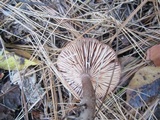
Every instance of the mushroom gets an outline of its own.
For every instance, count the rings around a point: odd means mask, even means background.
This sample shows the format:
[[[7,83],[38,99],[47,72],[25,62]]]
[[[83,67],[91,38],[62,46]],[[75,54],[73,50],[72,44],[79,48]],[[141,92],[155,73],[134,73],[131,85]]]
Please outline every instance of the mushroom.
[[[57,64],[59,70],[62,76],[66,82],[67,89],[72,89],[80,98],[84,98],[88,96],[87,100],[91,95],[93,97],[93,101],[91,102],[94,102],[94,96],[95,94],[96,98],[102,98],[106,94],[106,90],[109,93],[114,90],[118,83],[119,82],[120,74],[121,69],[115,53],[113,49],[107,45],[98,41],[98,40],[90,38],[85,38],[71,42],[64,47],[58,57]],[[87,99],[82,99],[83,103],[85,103]]]

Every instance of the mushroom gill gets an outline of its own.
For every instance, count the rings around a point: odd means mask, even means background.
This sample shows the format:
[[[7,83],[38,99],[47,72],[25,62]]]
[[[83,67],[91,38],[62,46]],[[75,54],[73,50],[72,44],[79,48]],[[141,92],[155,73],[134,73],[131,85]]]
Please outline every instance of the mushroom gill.
[[[84,38],[82,39],[71,42],[64,47],[58,57],[57,64],[59,70],[63,77],[66,82],[71,88],[73,90],[81,97],[83,95],[81,76],[83,73],[87,73],[90,77],[94,90],[95,90],[96,98],[102,98],[105,94],[108,89],[108,93],[110,93],[117,85],[119,81],[121,69],[115,53],[113,49],[107,45],[98,41],[98,40],[90,38]]]

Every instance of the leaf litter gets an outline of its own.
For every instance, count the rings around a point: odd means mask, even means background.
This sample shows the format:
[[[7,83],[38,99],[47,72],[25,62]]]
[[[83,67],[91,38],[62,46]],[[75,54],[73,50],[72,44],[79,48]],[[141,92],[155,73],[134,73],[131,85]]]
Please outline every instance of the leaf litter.
[[[160,68],[158,67],[146,66],[148,67],[144,67],[137,71],[134,76],[130,82],[128,86],[127,95],[127,100],[130,105],[135,108],[139,108],[147,104],[151,103],[152,99],[158,98],[157,97],[159,94],[160,96],[160,91],[159,93],[160,87]]]
[[[80,114],[76,110],[76,105],[80,101],[75,100],[75,96],[71,94],[71,91],[66,90],[65,83],[61,83],[62,77],[56,66],[57,57],[64,46],[71,41],[82,38],[96,38],[101,42],[110,45],[116,52],[118,59],[124,58],[121,61],[122,67],[121,81],[114,91],[103,100],[99,99],[96,100],[96,109],[95,120],[112,119],[159,119],[157,112],[159,109],[159,77],[154,73],[158,68],[153,66],[160,62],[155,59],[158,54],[157,49],[152,49],[152,46],[160,44],[159,12],[160,2],[157,0],[143,0],[145,1],[137,0],[123,1],[111,0],[107,1],[103,0],[60,0],[62,1],[54,0],[50,1],[38,0],[2,0],[0,3],[0,34],[1,38],[0,47],[3,51],[8,51],[12,53],[15,49],[25,53],[17,55],[22,56],[26,59],[26,52],[31,55],[27,58],[32,63],[36,58],[39,63],[34,66],[27,65],[21,69],[17,69],[16,73],[13,69],[8,69],[8,64],[6,64],[0,75],[2,76],[0,81],[1,89],[5,91],[13,86],[18,86],[20,88],[10,91],[4,92],[0,97],[1,101],[0,106],[1,119],[14,119],[18,120],[23,119],[53,119],[58,120],[63,118],[67,115],[72,116],[72,120]],[[10,99],[18,102],[14,104],[7,101],[10,94]],[[31,99],[30,95],[35,93],[35,94],[37,99]],[[151,66],[147,72],[144,72],[145,66]],[[155,78],[147,75],[147,73],[157,76]],[[32,91],[33,89],[42,91],[40,93]],[[18,83],[15,85],[12,84],[16,81],[12,81],[17,79]],[[149,60],[148,57],[147,50],[150,51]],[[10,74],[14,72],[20,77]],[[141,71],[144,75],[137,75]],[[2,45],[2,39],[6,43]],[[4,64],[2,60],[0,64]],[[15,61],[16,65],[19,61]],[[36,77],[31,78],[32,75]],[[8,86],[6,89],[4,86]],[[19,101],[21,101],[19,106]]]

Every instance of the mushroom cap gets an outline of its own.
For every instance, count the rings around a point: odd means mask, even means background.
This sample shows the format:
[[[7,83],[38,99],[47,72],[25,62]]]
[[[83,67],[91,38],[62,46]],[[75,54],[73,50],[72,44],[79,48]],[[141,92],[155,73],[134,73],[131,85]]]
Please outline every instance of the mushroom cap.
[[[81,75],[84,73],[88,73],[92,82],[92,84],[95,90],[96,97],[98,98],[102,98],[105,94],[108,89],[108,93],[109,93],[114,90],[118,83],[120,78],[121,67],[120,66],[115,53],[113,49],[107,45],[98,41],[98,40],[90,38],[84,38],[86,39],[82,39],[71,42],[64,47],[58,57],[57,64],[59,70],[61,74],[66,82],[67,86],[68,86],[72,87],[66,89],[71,89],[75,91],[82,98],[82,94],[83,90],[82,91]]]

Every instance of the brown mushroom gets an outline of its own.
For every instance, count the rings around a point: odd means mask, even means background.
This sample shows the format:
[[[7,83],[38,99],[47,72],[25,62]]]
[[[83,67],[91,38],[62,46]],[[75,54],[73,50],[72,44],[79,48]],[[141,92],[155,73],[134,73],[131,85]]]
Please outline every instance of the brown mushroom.
[[[82,91],[83,93],[81,76],[84,72],[85,73],[89,75],[96,94],[96,98],[102,98],[105,94],[108,89],[108,93],[110,93],[117,85],[119,81],[121,69],[115,53],[113,49],[107,45],[98,41],[98,40],[90,38],[84,38],[86,39],[82,39],[71,42],[68,44],[66,46],[61,52],[58,58],[57,63],[60,72],[64,78],[64,79],[68,85],[66,85],[72,87],[67,89],[73,89],[81,98],[82,96]]]
[[[115,52],[107,45],[99,42],[98,40],[94,39],[80,39],[82,40],[77,40],[69,43],[62,51],[59,56],[57,62],[58,67],[60,72],[64,78],[65,82],[66,81],[64,86],[71,87],[66,89],[73,89],[70,91],[73,91],[82,98],[81,101],[82,104],[86,105],[86,109],[83,110],[77,120],[93,120],[95,111],[96,98],[102,98],[106,93],[107,90],[109,94],[114,88],[115,88],[119,81],[120,75],[120,66],[117,60]]]

